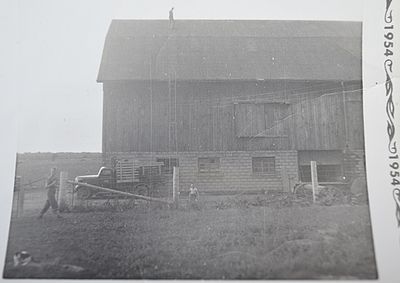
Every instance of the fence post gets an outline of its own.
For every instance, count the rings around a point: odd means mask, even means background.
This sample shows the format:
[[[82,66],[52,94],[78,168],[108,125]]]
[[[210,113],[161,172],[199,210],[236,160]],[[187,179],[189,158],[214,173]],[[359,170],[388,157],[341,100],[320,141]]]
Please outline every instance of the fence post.
[[[173,202],[176,209],[178,207],[179,199],[179,167],[173,167],[173,196],[172,194]]]
[[[311,173],[312,185],[313,203],[317,202],[316,201],[316,195],[318,187],[318,183],[317,166],[316,161],[311,161]]]
[[[17,217],[23,216],[21,215],[23,214],[24,200],[25,186],[22,185],[22,180],[20,176],[16,176],[15,181],[15,192],[17,189],[18,193],[17,212]]]
[[[72,200],[72,193],[70,189],[71,186],[67,183],[68,179],[68,172],[62,171],[60,173],[60,182],[59,187],[58,198],[59,210],[62,211],[67,211],[70,209]]]
[[[289,176],[286,172],[286,171],[282,173],[282,177],[283,189],[284,192],[290,192],[291,190],[290,185],[290,181]]]

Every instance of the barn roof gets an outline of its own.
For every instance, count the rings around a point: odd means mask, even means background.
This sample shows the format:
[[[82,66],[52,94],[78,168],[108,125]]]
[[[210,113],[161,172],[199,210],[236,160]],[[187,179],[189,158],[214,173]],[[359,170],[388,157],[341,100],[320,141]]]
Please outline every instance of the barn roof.
[[[222,80],[235,79],[239,80],[274,79],[315,80],[361,80],[361,22],[296,21],[232,20],[176,20],[174,29],[169,28],[169,20],[113,20],[106,37],[98,78],[99,82],[111,80],[168,80],[168,74],[175,73],[178,80]]]

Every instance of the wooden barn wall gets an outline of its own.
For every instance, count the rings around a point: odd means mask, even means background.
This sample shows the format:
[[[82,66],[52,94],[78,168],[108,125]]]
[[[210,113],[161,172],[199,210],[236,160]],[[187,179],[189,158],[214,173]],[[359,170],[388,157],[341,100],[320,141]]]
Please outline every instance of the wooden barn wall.
[[[104,82],[103,135],[103,152],[145,152],[232,151],[275,150],[296,149],[300,150],[317,149],[324,150],[350,148],[363,149],[361,82],[342,84],[338,82],[278,81],[250,82],[176,82],[176,99],[173,90],[170,94],[167,82],[142,82],[116,81],[114,82]],[[289,105],[285,112],[286,117],[282,120],[281,131],[285,134],[271,137],[239,137],[235,129],[235,105],[241,103],[285,103]]]

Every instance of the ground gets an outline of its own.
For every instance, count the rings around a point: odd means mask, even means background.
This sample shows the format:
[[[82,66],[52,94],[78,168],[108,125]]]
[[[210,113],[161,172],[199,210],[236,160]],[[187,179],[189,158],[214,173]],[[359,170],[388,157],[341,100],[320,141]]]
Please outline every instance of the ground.
[[[313,278],[377,278],[368,209],[368,205],[342,205],[329,207],[316,205],[304,207],[297,206],[276,208],[261,206],[235,207],[202,207],[198,210],[185,208],[172,209],[149,206],[141,204],[124,211],[99,211],[66,213],[63,219],[58,219],[50,213],[42,220],[36,219],[35,213],[12,219],[6,262],[5,277],[19,276],[12,272],[12,257],[15,252],[21,250],[29,251],[38,261],[47,261],[60,257],[61,263],[77,265],[86,268],[95,278],[185,278],[224,279]],[[41,273],[41,277],[51,275]]]

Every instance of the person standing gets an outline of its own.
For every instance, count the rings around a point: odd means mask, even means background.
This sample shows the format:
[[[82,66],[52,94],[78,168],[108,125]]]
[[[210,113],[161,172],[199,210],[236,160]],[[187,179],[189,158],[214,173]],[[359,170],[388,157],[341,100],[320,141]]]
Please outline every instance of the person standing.
[[[56,195],[57,189],[59,182],[57,176],[57,168],[53,167],[51,170],[50,176],[47,179],[46,183],[47,195],[47,199],[43,208],[40,213],[38,218],[42,218],[43,216],[48,210],[51,206],[53,213],[55,213],[59,219],[61,216],[59,213],[58,208],[58,204],[56,199]]]
[[[174,28],[174,17],[173,12],[174,8],[173,6],[169,12],[169,16],[170,28]]]
[[[197,202],[199,197],[199,193],[198,189],[193,185],[195,184],[190,184],[189,193],[189,202],[192,203]]]

